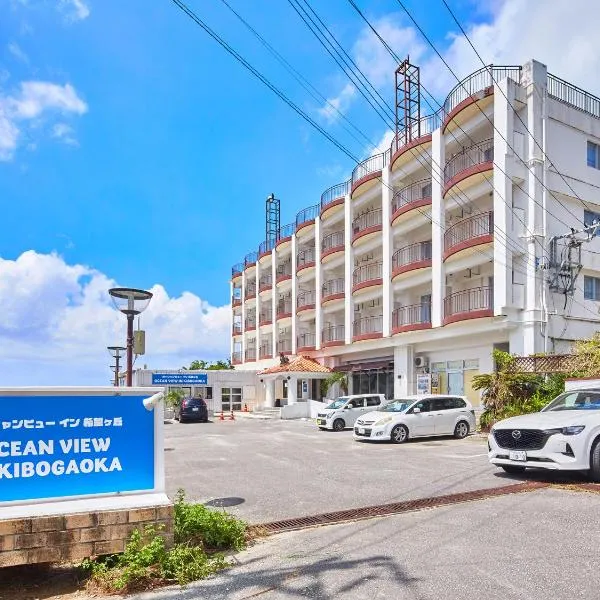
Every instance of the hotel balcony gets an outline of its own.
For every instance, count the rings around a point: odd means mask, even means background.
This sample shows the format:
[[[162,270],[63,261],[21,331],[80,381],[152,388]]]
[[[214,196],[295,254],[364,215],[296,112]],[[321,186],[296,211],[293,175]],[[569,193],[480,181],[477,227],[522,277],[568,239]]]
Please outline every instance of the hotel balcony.
[[[275,246],[275,241],[271,240],[261,242],[259,246],[258,255],[258,259],[261,264],[267,262],[266,259],[272,255],[272,251]]]
[[[292,349],[292,342],[291,338],[285,338],[277,341],[277,353],[285,355],[291,355]]]
[[[261,312],[259,316],[259,324],[260,326],[264,326],[272,324],[273,319],[272,318],[272,312],[273,311],[269,310],[267,311]]]
[[[381,177],[382,170],[386,165],[386,153],[382,153],[377,155],[369,157],[361,162],[353,169],[351,180],[351,193],[354,198],[359,192],[363,193],[372,187],[377,184],[377,179]]]
[[[251,348],[246,348],[244,355],[245,359],[245,362],[251,362],[256,361],[256,348],[254,347],[249,347]]]
[[[352,245],[354,246],[358,240],[363,242],[372,237],[382,230],[382,210],[380,208],[370,210],[354,219],[352,225]]]
[[[477,214],[457,222],[448,228],[444,234],[444,259],[445,261],[451,257],[463,256],[478,251],[477,247],[486,244],[491,244],[493,240],[494,223],[493,218],[493,212],[487,212],[485,213]]]
[[[398,307],[392,311],[392,334],[431,328],[431,303],[420,303],[418,304]]]
[[[486,179],[486,173],[493,171],[494,161],[494,139],[487,139],[472,146],[464,149],[447,160],[444,170],[444,188],[443,193],[445,197],[457,184],[461,183],[460,190],[456,189],[454,191],[464,192],[467,188],[482,182]]]
[[[295,222],[288,224],[280,227],[278,234],[277,241],[275,245],[276,250],[283,250],[287,248],[291,243],[292,235],[294,234],[296,226]]]
[[[232,301],[232,307],[237,307],[241,306],[242,302],[241,293],[242,292],[241,288],[237,287],[233,288]]]
[[[245,300],[249,300],[255,298],[256,296],[256,282],[253,281],[246,285],[245,290]]]
[[[353,274],[353,282],[352,293],[354,294],[360,290],[376,286],[381,286],[383,282],[382,275],[383,263],[379,261],[372,263],[362,265],[354,269]]]
[[[433,131],[439,126],[440,119],[438,111],[436,113],[422,117],[417,121],[410,124],[409,128],[400,130],[392,141],[391,150],[391,162],[390,167],[393,172],[403,165],[412,160],[422,152],[427,152],[431,145]]]
[[[344,345],[345,341],[345,325],[333,325],[323,328],[322,333],[322,340],[321,345],[323,348],[328,347]]]
[[[444,315],[443,324],[446,325],[459,321],[493,316],[493,287],[476,287],[465,290],[455,292],[444,298]]]
[[[310,351],[315,350],[316,344],[316,337],[314,332],[312,333],[302,333],[297,336],[297,352]]]
[[[381,338],[382,334],[383,316],[379,315],[377,316],[367,316],[355,319],[353,323],[353,341],[358,341]]]
[[[338,300],[343,300],[345,293],[345,285],[344,278],[338,278],[323,282],[322,288],[321,303],[324,304]]]
[[[392,256],[392,279],[394,280],[402,274],[423,269],[430,268],[432,263],[432,250],[431,241],[422,241],[405,246],[396,250]]]
[[[315,220],[320,213],[320,203],[306,208],[302,210],[297,214],[295,224],[296,225],[295,230],[298,237],[302,237],[310,232],[315,223]]]
[[[254,317],[246,318],[244,326],[244,331],[247,332],[252,331],[256,329],[256,318],[253,316]]]
[[[250,269],[256,266],[256,263],[258,259],[258,252],[254,251],[249,253],[245,256],[244,263],[244,269]]]
[[[328,262],[337,256],[343,256],[345,250],[344,237],[344,232],[343,231],[335,231],[324,236],[321,243],[321,262],[325,263]]]
[[[234,336],[241,335],[242,333],[242,323],[240,322],[236,323],[234,323],[232,329],[232,335]]]
[[[309,248],[298,251],[296,259],[296,267],[297,273],[299,273],[306,269],[309,269],[315,266],[315,252],[314,248]]]
[[[273,357],[272,343],[268,342],[270,343],[265,344],[261,344],[259,348],[259,357],[261,360],[265,359],[269,359]]]
[[[282,264],[277,265],[276,272],[276,284],[280,284],[286,281],[291,281],[292,277],[292,264],[290,260]]]
[[[232,354],[232,364],[237,365],[242,363],[242,352],[240,351],[234,351]]]
[[[243,272],[244,267],[244,263],[238,263],[232,267],[232,280],[234,280],[241,277]]]
[[[272,290],[272,273],[262,274],[259,280],[259,294]]]
[[[277,320],[288,318],[292,316],[292,300],[290,296],[285,298],[280,298],[277,303],[276,310],[276,314]]]
[[[349,181],[345,181],[329,188],[321,195],[320,212],[321,218],[323,219],[343,209],[345,198],[349,191]]]
[[[316,290],[300,290],[297,295],[297,308],[296,312],[299,313],[303,311],[307,311],[315,309],[316,301]]]
[[[391,220],[392,226],[416,217],[425,222],[430,220],[425,215],[429,213],[432,200],[432,188],[431,179],[427,178],[413,183],[394,192],[391,207]]]

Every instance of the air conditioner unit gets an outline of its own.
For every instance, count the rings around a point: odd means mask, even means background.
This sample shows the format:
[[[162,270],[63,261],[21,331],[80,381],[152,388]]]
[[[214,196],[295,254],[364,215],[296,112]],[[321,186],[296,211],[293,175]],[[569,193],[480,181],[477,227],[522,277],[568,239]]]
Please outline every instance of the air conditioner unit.
[[[428,361],[427,357],[420,356],[416,356],[418,357],[415,357],[414,362],[416,368],[423,368],[428,366]]]

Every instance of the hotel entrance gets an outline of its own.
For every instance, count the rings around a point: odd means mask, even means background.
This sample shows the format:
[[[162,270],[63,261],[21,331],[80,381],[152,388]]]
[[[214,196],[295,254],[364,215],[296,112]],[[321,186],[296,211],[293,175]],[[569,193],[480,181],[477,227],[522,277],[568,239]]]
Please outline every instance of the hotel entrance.
[[[394,395],[394,371],[393,360],[368,363],[363,363],[355,365],[348,365],[350,389],[351,394],[384,394],[386,399],[393,399]]]

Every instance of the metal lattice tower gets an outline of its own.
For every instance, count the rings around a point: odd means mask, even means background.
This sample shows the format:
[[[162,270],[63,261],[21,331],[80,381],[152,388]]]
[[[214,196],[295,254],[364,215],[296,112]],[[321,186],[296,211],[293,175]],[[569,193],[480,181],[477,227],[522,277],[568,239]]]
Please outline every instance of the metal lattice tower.
[[[274,194],[270,194],[266,200],[266,229],[265,240],[270,244],[275,244],[279,235],[280,225],[280,200],[275,198]]]
[[[404,143],[408,143],[414,138],[420,137],[420,68],[411,64],[408,56],[399,66],[395,72],[395,87],[396,137],[398,141],[400,135],[404,136]]]

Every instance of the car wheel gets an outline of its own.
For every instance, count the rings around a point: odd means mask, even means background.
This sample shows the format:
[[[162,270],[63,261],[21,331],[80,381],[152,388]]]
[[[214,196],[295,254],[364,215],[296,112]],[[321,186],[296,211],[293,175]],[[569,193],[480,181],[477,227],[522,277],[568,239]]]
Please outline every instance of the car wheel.
[[[516,475],[522,474],[526,471],[526,467],[513,465],[500,465],[501,467],[506,473]]]
[[[597,483],[600,483],[600,438],[593,444],[590,456],[590,463],[589,476],[591,480]]]
[[[469,433],[469,426],[467,422],[463,421],[459,421],[455,427],[454,433],[454,437],[458,439],[464,439]]]
[[[407,442],[409,435],[408,429],[403,425],[396,425],[392,430],[390,436],[391,441],[396,444]]]
[[[333,424],[333,430],[336,431],[343,431],[345,428],[345,423],[343,419],[336,419]]]

